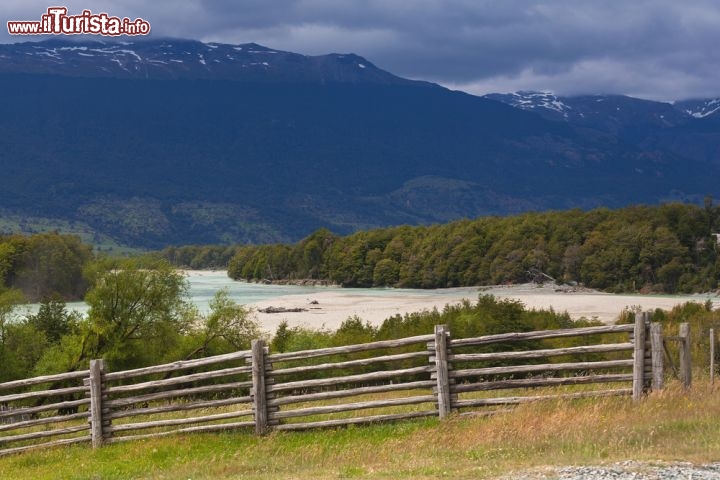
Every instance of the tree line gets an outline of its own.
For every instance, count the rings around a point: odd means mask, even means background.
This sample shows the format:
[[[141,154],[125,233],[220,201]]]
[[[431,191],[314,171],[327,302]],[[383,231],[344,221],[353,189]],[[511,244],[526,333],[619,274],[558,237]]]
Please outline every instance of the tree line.
[[[530,213],[507,217],[485,217],[429,226],[403,226],[363,231],[340,237],[323,228],[295,244],[240,246],[228,265],[228,274],[232,279],[261,280],[323,279],[346,287],[384,287],[433,288],[528,282],[530,273],[540,271],[559,282],[574,283],[611,292],[690,292],[716,290],[720,273],[719,240],[714,234],[720,231],[720,209],[708,197],[703,207],[676,203],[653,206],[634,206],[614,210],[603,208],[587,211],[576,210]]]

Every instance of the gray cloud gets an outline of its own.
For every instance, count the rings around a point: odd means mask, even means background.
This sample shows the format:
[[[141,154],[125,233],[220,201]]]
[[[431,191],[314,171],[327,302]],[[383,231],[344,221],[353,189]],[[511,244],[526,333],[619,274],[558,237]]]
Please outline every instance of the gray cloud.
[[[720,4],[714,0],[507,0],[244,0],[199,0],[171,1],[109,0],[88,2],[69,0],[63,3],[73,13],[86,8],[119,16],[142,17],[151,23],[154,36],[171,36],[232,43],[256,42],[275,48],[310,54],[353,52],[398,75],[429,80],[476,93],[522,89],[550,90],[563,94],[594,93],[622,93],[663,100],[720,95],[720,53],[716,52],[720,39]],[[0,8],[4,20],[37,20],[49,5],[35,0],[6,0]],[[0,41],[18,41],[3,32]]]

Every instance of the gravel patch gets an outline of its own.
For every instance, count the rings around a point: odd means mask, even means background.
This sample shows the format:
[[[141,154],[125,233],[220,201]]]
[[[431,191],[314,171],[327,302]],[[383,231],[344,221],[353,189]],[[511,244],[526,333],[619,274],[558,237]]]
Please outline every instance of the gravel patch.
[[[688,463],[650,463],[631,461],[626,461],[609,465],[599,466],[564,467],[548,467],[542,471],[522,472],[516,472],[503,478],[517,480],[669,480],[673,479],[688,480],[720,480],[720,463],[715,463],[703,465],[695,465]]]

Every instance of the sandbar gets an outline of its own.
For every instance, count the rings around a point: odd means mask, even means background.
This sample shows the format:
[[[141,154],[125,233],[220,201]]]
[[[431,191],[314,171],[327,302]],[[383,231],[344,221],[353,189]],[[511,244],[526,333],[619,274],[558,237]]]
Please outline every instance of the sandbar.
[[[282,321],[287,321],[289,326],[301,326],[315,329],[324,328],[333,330],[339,327],[345,319],[356,316],[373,325],[379,325],[388,317],[437,308],[441,310],[446,305],[465,301],[476,302],[479,295],[490,294],[499,299],[514,299],[521,302],[529,309],[553,309],[558,312],[566,312],[574,319],[584,318],[596,319],[609,324],[615,322],[624,309],[635,308],[645,311],[659,308],[668,310],[677,305],[692,301],[703,303],[710,300],[716,309],[720,304],[720,297],[717,292],[692,295],[654,295],[610,294],[587,289],[547,285],[524,284],[520,285],[484,287],[469,287],[427,290],[398,290],[378,289],[377,293],[365,289],[319,290],[311,294],[287,295],[249,304],[262,328],[272,333]],[[258,311],[270,307],[281,309],[300,309],[304,311],[274,313],[265,313]]]

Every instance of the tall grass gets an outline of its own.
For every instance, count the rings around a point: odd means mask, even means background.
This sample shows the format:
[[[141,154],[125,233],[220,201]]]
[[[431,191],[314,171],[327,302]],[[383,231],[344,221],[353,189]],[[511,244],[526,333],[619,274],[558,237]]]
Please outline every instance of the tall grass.
[[[637,404],[626,397],[547,401],[519,406],[511,412],[488,417],[455,417],[442,423],[435,419],[303,432],[276,432],[260,438],[248,433],[186,435],[112,445],[96,450],[81,446],[34,452],[0,458],[0,478],[67,479],[167,479],[374,478],[491,478],[520,470],[539,469],[549,465],[594,464],[630,459],[705,462],[720,459],[720,392],[702,380],[697,380],[688,393],[672,381],[664,391],[652,394]]]

